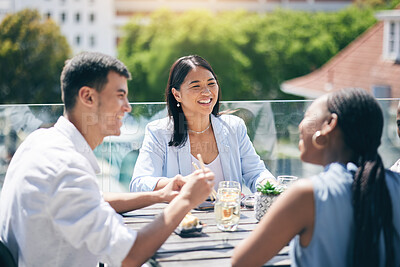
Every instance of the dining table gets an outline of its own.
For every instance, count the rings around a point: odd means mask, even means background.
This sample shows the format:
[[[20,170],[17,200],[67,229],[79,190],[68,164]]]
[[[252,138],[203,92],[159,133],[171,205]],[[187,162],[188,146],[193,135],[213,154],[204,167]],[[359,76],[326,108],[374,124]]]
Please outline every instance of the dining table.
[[[190,237],[183,237],[174,232],[169,237],[166,241],[146,264],[148,266],[176,267],[177,266],[193,267],[198,266],[231,266],[230,258],[236,245],[248,236],[258,223],[256,219],[252,208],[241,207],[239,223],[236,231],[230,232],[221,231],[217,227],[214,212],[213,210],[192,210],[191,213],[199,219],[202,225],[201,231],[196,236]],[[126,226],[133,229],[138,230],[154,220],[155,216],[161,213],[167,204],[159,203],[148,207],[122,214]],[[286,246],[279,251],[279,253],[262,266],[290,266],[290,259],[288,253],[290,247]]]

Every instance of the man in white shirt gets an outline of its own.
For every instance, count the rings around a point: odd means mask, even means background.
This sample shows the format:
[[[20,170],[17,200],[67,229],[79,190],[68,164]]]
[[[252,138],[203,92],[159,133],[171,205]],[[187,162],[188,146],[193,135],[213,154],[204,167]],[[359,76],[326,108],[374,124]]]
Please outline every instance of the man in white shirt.
[[[100,144],[105,136],[120,134],[121,120],[125,113],[131,110],[127,97],[128,93],[127,81],[131,75],[121,62],[111,57],[97,53],[82,53],[67,62],[61,75],[62,98],[65,105],[64,114],[52,128],[38,130],[31,134],[16,151],[8,169],[0,201],[0,238],[10,250],[19,266],[95,266],[99,261],[114,266],[139,266],[151,257],[177,226],[190,209],[201,203],[210,193],[214,183],[214,175],[208,170],[194,172],[185,184],[179,179],[174,179],[163,191],[143,193],[101,194],[98,187],[95,176],[100,170],[93,152],[94,148]],[[172,201],[152,223],[137,232],[125,227],[121,216],[116,213],[138,208],[162,201]]]

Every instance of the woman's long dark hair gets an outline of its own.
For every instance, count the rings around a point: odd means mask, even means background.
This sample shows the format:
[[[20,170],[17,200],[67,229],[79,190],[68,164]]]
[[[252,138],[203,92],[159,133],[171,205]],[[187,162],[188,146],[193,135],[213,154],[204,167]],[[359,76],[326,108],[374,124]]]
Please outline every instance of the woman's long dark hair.
[[[345,144],[352,149],[356,157],[358,169],[355,174],[352,189],[353,194],[352,198],[354,211],[355,231],[353,266],[379,266],[379,244],[381,233],[383,233],[385,248],[386,267],[394,266],[393,260],[394,256],[393,239],[394,229],[392,219],[392,204],[385,178],[385,170],[380,156],[377,151],[381,141],[383,122],[383,116],[382,111],[378,103],[373,96],[362,89],[352,88],[342,90],[331,94],[328,98],[328,108],[331,113],[337,114],[338,118],[338,125],[343,132]]]
[[[175,61],[170,70],[168,81],[166,88],[165,95],[169,117],[173,119],[174,125],[174,132],[170,142],[169,141],[169,146],[183,146],[187,140],[187,121],[181,107],[177,107],[177,102],[172,92],[172,87],[179,91],[181,85],[189,72],[196,67],[202,67],[206,69],[211,72],[214,77],[219,88],[218,96],[217,101],[212,111],[212,115],[218,116],[219,111],[220,93],[220,87],[216,76],[210,64],[206,60],[201,57],[197,55],[191,55],[189,56],[182,57]]]

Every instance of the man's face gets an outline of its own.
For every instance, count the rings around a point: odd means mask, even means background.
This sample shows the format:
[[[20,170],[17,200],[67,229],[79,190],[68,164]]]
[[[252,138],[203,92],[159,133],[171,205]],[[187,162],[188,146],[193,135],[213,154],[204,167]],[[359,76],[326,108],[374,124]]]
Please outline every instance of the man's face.
[[[131,112],[131,107],[127,98],[128,92],[127,79],[124,77],[111,70],[107,76],[108,81],[104,88],[98,95],[97,118],[98,118],[100,134],[104,137],[112,135],[120,135],[120,129],[122,125],[122,120],[124,116],[125,112]]]

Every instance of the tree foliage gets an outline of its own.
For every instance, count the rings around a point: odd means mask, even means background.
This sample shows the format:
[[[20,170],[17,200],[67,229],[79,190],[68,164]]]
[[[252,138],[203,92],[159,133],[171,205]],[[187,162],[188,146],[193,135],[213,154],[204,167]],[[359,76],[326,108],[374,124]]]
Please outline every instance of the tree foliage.
[[[4,104],[15,103],[42,103],[61,102],[61,95],[59,81],[60,74],[65,61],[70,54],[70,49],[66,39],[61,33],[59,27],[51,20],[43,20],[37,11],[27,9],[5,17],[0,26],[0,103]]]
[[[321,66],[375,22],[372,9],[368,7],[352,6],[341,11],[329,13],[316,12],[312,13],[299,11],[281,10],[263,14],[259,14],[242,11],[232,11],[215,14],[205,10],[195,10],[176,14],[164,9],[153,13],[150,18],[142,17],[134,17],[124,29],[124,34],[119,47],[119,58],[126,63],[134,77],[130,83],[130,99],[136,101],[164,101],[164,91],[167,81],[170,66],[179,57],[191,54],[197,54],[208,60],[213,67],[220,81],[223,100],[285,99],[289,97],[279,90],[279,86],[285,80],[306,74]]]

